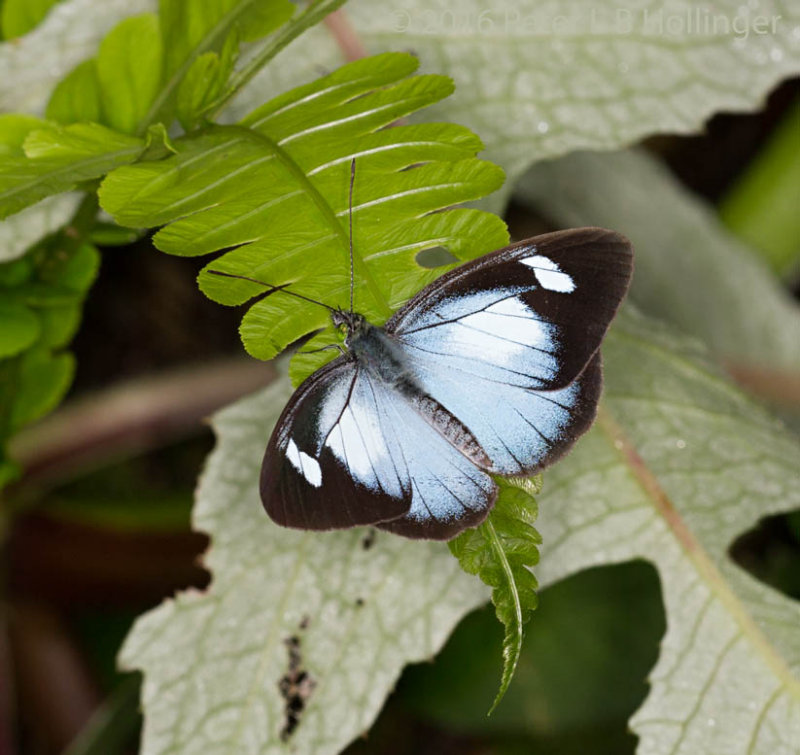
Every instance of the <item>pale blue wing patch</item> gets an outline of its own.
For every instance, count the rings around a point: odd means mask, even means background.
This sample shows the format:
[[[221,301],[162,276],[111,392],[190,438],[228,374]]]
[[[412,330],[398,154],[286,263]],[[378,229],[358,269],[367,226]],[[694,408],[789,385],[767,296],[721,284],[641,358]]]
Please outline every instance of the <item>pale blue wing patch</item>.
[[[344,409],[337,409],[342,403],[342,396],[336,396],[321,409],[319,428],[329,428],[325,434],[318,437],[318,454],[326,446],[355,482],[374,492],[381,491],[395,498],[401,498],[408,484],[407,475],[398,468],[398,450],[392,434],[387,431],[388,427],[385,407],[376,400],[372,382],[362,370],[358,374],[344,401]],[[337,418],[330,415],[335,411],[339,412]]]
[[[496,496],[496,486],[490,475],[478,468],[453,446],[424,419],[401,394],[384,384],[373,381],[378,404],[381,406],[381,414],[388,420],[388,432],[392,434],[412,485],[412,498],[410,510],[402,519],[381,523],[381,527],[413,537],[439,537],[448,532],[452,535],[468,526],[474,526],[484,519]]]
[[[450,359],[412,348],[408,352],[408,366],[421,387],[468,427],[492,462],[492,472],[503,475],[523,474],[542,465],[551,453],[566,441],[574,414],[581,397],[581,384],[577,381],[560,390],[538,391],[487,379],[483,363],[475,362],[456,367]]]
[[[411,328],[406,328],[396,336],[403,345],[434,357],[446,358],[454,368],[469,369],[471,373],[488,380],[530,388],[541,387],[555,375],[558,369],[558,344],[554,327],[531,310],[519,295],[522,290],[506,288],[501,290],[481,291],[448,298],[420,316]]]

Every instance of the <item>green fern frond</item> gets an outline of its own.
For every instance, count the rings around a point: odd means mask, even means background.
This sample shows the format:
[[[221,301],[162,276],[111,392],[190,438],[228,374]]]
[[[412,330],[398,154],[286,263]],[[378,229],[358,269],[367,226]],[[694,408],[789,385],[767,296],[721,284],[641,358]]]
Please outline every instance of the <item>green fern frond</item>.
[[[421,250],[443,246],[459,260],[469,259],[508,243],[506,227],[495,215],[451,206],[482,197],[502,185],[502,170],[474,156],[482,146],[476,135],[455,124],[396,125],[398,120],[449,95],[453,82],[439,75],[412,76],[418,61],[408,54],[390,53],[350,63],[327,76],[286,93],[256,110],[236,126],[217,126],[174,143],[177,154],[166,160],[126,166],[111,173],[100,188],[100,204],[121,224],[136,227],[163,226],[153,238],[157,248],[172,254],[194,256],[223,251],[199,275],[200,288],[214,301],[234,306],[255,299],[242,320],[241,333],[246,350],[260,359],[271,359],[296,339],[329,324],[325,309],[287,296],[264,296],[263,285],[212,275],[209,270],[247,276],[272,285],[290,285],[293,291],[333,306],[349,306],[348,196],[351,160],[357,165],[353,205],[356,309],[377,324],[442,271],[422,268],[415,259]],[[332,356],[324,352],[302,360],[299,379]]]
[[[538,563],[541,537],[535,527],[538,509],[534,495],[541,490],[541,476],[533,478],[512,480],[496,479],[500,490],[497,502],[485,522],[476,528],[465,531],[447,544],[465,572],[479,576],[481,580],[492,588],[492,599],[498,620],[504,625],[503,656],[503,669],[499,688],[489,713],[495,709],[507,691],[521,655],[524,625],[538,605],[537,580],[530,569]]]

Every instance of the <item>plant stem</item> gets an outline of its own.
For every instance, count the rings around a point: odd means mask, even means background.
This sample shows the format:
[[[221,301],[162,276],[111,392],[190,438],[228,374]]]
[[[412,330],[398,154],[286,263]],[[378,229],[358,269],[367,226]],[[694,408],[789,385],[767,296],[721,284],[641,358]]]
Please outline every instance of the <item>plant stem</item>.
[[[800,100],[798,100],[785,116],[768,143],[752,162],[738,182],[721,202],[720,215],[730,229],[762,254],[764,258],[777,273],[785,277],[800,266],[800,153]]]
[[[346,0],[312,0],[306,9],[295,21],[290,21],[282,26],[276,33],[263,40],[260,47],[240,70],[234,73],[226,90],[215,101],[211,103],[206,111],[207,117],[213,120],[238,92],[260,71],[263,66],[292,41],[331,12],[343,4]]]
[[[124,383],[66,406],[42,421],[22,430],[11,442],[10,452],[25,471],[25,478],[12,491],[18,495],[22,486],[45,484],[49,486],[124,457],[143,453],[199,431],[205,418],[215,410],[241,396],[267,384],[276,376],[273,365],[237,358],[198,368],[186,368],[159,376]]]

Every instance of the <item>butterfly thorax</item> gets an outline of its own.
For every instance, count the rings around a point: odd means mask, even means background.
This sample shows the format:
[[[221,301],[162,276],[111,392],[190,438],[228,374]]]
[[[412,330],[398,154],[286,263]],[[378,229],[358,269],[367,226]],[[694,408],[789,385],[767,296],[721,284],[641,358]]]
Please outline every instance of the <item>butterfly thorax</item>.
[[[349,332],[345,342],[350,354],[362,367],[386,383],[402,391],[412,380],[410,376],[400,347],[382,328],[371,324],[361,317],[355,330]]]
[[[364,316],[353,312],[336,310],[331,315],[334,326],[345,330],[344,345],[353,359],[366,369],[387,383],[396,387],[400,387],[409,381],[408,371],[405,367],[401,349],[383,329],[368,322]]]

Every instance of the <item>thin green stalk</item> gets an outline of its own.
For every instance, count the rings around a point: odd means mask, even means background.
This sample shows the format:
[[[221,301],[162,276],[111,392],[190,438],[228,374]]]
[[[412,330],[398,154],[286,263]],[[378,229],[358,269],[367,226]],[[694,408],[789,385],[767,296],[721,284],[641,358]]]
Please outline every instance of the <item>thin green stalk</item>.
[[[762,253],[763,257],[780,276],[787,276],[800,267],[800,167],[800,100],[798,100],[783,119],[767,144],[751,163],[742,177],[722,201],[720,207],[720,215],[727,226],[751,246]]]
[[[339,7],[344,4],[345,0],[319,0],[315,2],[312,1],[303,13],[294,21],[290,21],[279,29],[275,34],[268,37],[260,43],[260,47],[240,70],[233,74],[226,90],[207,107],[206,114],[212,121],[230,101],[262,68],[268,62],[293,40]]]
[[[523,637],[523,620],[521,604],[514,575],[491,519],[489,517],[482,526],[487,533],[496,557],[502,568],[508,583],[508,590],[512,597],[514,610],[513,644],[509,644],[509,636],[512,630],[507,625],[503,644],[504,666],[500,688],[487,715],[491,715],[504,696],[516,669],[521,654]]]

